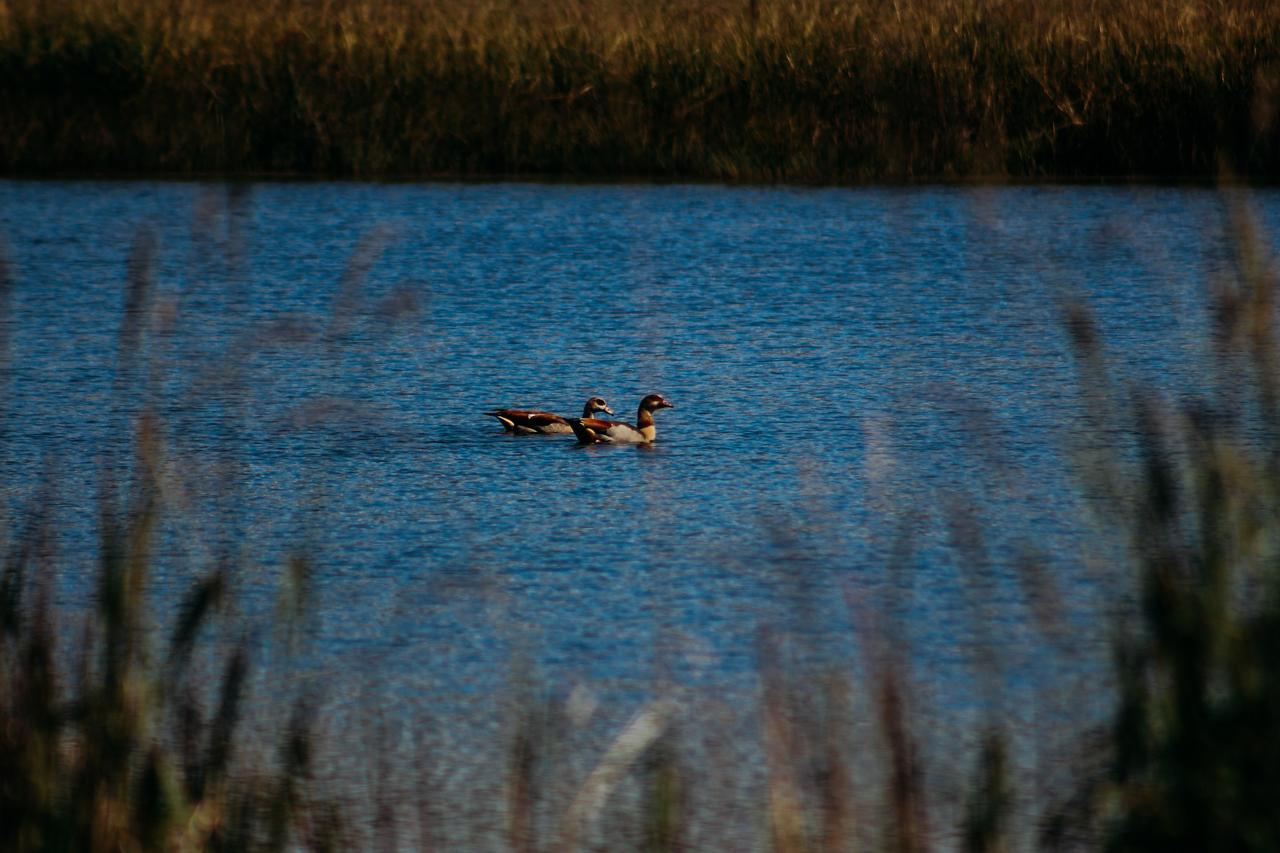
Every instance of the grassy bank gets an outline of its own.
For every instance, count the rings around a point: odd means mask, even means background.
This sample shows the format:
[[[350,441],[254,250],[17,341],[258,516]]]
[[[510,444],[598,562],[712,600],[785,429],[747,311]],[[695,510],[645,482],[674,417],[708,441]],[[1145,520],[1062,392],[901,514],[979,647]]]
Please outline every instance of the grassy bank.
[[[1223,166],[1256,177],[1280,174],[1280,144],[1274,126],[1280,86],[1280,7],[1272,0],[1085,0],[978,0],[673,2],[392,0],[305,3],[286,0],[3,0],[0,4],[0,170],[14,175],[47,171],[293,173],[332,175],[671,177],[836,182],[978,176],[1212,176]]]

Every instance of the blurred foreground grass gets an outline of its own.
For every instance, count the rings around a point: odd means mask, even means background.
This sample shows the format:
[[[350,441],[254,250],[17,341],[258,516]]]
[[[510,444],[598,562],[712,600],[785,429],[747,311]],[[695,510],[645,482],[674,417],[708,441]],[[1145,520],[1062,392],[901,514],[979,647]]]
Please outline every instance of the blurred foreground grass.
[[[1212,284],[1214,392],[1193,398],[1163,398],[1117,378],[1086,309],[1069,309],[1066,324],[1099,437],[1082,471],[1102,517],[1126,541],[1125,557],[1108,569],[1134,600],[1097,617],[1096,631],[1111,631],[1115,663],[1113,712],[1109,724],[1079,738],[1079,769],[1051,790],[1029,790],[1015,763],[1008,724],[994,718],[970,734],[975,750],[929,737],[906,657],[889,624],[871,641],[865,666],[817,673],[789,665],[786,636],[762,634],[758,701],[748,729],[717,733],[677,688],[654,696],[596,740],[573,738],[574,702],[532,682],[492,700],[510,710],[489,799],[462,804],[393,780],[390,740],[366,751],[349,739],[326,744],[314,724],[315,697],[291,700],[280,714],[253,707],[281,701],[246,689],[259,658],[234,606],[234,566],[220,564],[193,582],[171,626],[154,626],[146,598],[157,520],[165,510],[163,423],[146,407],[132,419],[133,462],[128,483],[101,483],[96,604],[82,612],[60,612],[50,604],[50,579],[59,569],[43,493],[6,533],[0,582],[0,848],[16,850],[244,849],[458,847],[431,823],[462,809],[483,825],[488,845],[514,850],[632,849],[673,850],[730,847],[744,836],[777,851],[952,849],[1274,850],[1280,842],[1280,564],[1280,366],[1277,362],[1275,266],[1242,203],[1236,205],[1234,271]],[[148,329],[149,264],[135,256],[120,335],[120,370],[135,370]],[[941,808],[927,775],[961,757],[973,758],[959,809]],[[375,782],[361,795],[318,777],[316,755],[344,754]],[[737,776],[761,778],[746,801],[722,796]],[[295,590],[305,584],[307,561],[298,558],[286,573]],[[1050,599],[1038,607],[1046,633],[1060,632]],[[957,542],[980,537],[959,514],[952,521]],[[692,747],[718,737],[738,740],[728,752]],[[420,761],[466,762],[465,754],[427,752]],[[217,676],[207,685],[192,674],[197,657]],[[0,301],[15,286],[0,263]],[[359,282],[346,281],[340,304],[355,300]],[[402,825],[416,814],[416,835]]]
[[[1280,141],[1275,120],[1280,86],[1280,15],[1275,0],[904,0],[892,3],[833,0],[531,0],[360,0],[353,2],[210,0],[3,0],[0,4],[0,172],[97,172],[464,176],[470,175],[631,176],[832,182],[978,176],[1215,176],[1223,163],[1243,175],[1280,175]]]

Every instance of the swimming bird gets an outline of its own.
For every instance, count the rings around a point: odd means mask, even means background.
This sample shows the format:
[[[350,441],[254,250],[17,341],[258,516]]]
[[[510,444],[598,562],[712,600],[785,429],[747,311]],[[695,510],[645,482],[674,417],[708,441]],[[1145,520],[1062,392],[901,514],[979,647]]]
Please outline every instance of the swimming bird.
[[[505,431],[519,435],[542,434],[567,434],[573,431],[567,418],[548,412],[532,410],[502,409],[484,413],[498,419],[502,424]],[[602,397],[593,396],[584,405],[582,418],[590,419],[595,412],[615,414]]]
[[[664,408],[674,408],[673,404],[668,401],[660,394],[650,394],[642,399],[638,408],[637,422],[635,426],[623,422],[603,420],[587,416],[568,419],[569,424],[581,443],[586,444],[607,443],[630,444],[645,444],[653,442],[656,436],[656,427],[653,417],[653,411]]]

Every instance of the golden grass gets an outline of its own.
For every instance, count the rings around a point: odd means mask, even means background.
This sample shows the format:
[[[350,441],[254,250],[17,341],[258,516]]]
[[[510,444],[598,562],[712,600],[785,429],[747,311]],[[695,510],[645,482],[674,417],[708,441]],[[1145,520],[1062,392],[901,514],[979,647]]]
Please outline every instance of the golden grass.
[[[459,0],[331,2],[216,0],[138,0],[35,2],[0,3],[0,168],[5,171],[278,172],[341,175],[509,175],[632,176],[836,182],[966,176],[1213,175],[1223,163],[1245,174],[1275,174],[1280,156],[1272,121],[1280,77],[1280,21],[1274,0],[1033,2],[1029,0],[659,2],[604,0],[463,3]]]

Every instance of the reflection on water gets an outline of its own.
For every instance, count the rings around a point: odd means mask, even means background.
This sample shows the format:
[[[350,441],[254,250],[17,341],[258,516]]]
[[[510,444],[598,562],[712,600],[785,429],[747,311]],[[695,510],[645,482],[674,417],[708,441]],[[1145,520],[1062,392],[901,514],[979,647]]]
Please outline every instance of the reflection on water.
[[[398,689],[458,693],[504,678],[512,658],[530,649],[546,670],[621,688],[660,676],[690,683],[753,684],[760,627],[778,624],[814,638],[810,654],[848,654],[861,601],[898,610],[924,678],[967,685],[974,643],[995,640],[1012,689],[1038,681],[1041,653],[1010,558],[1030,547],[1046,554],[1070,612],[1085,620],[1106,600],[1087,559],[1109,547],[1081,525],[1080,494],[1070,468],[1082,413],[1060,320],[1063,304],[1084,297],[1097,311],[1104,339],[1135,377],[1195,388],[1204,339],[1204,283],[1224,261],[1217,196],[1201,189],[1040,187],[819,190],[632,186],[87,183],[0,183],[0,228],[15,266],[12,375],[2,458],[6,501],[21,507],[48,471],[57,483],[59,549],[88,567],[95,543],[94,483],[116,457],[129,407],[148,397],[164,415],[176,491],[156,594],[163,604],[199,567],[229,555],[247,565],[242,581],[267,619],[285,555],[306,550],[317,564],[316,652],[326,669],[390,672]],[[659,413],[655,448],[576,448],[570,438],[512,438],[480,413],[495,406],[545,407],[575,415],[588,394],[603,394],[626,419],[647,392],[664,392],[678,408]],[[116,375],[127,257],[141,227],[156,235],[147,368],[134,376]],[[986,530],[991,575],[976,587],[947,520],[961,506]],[[88,572],[59,578],[59,595],[70,602],[88,595]],[[1280,195],[1258,193],[1264,223],[1280,218]],[[912,540],[906,565],[889,572],[903,528]]]

